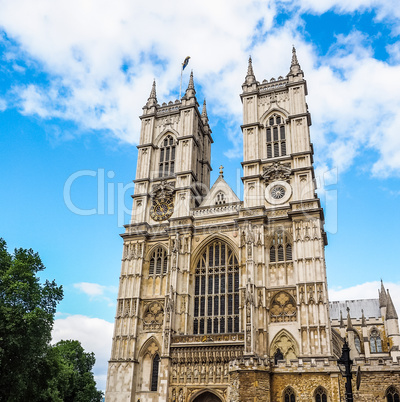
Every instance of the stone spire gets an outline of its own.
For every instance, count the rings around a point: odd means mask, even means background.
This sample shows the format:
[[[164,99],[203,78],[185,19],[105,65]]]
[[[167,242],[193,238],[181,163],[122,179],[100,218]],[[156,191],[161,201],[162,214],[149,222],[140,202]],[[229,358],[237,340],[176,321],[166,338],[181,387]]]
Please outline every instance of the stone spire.
[[[156,88],[156,83],[154,79],[153,81],[152,88],[148,99],[146,105],[146,106],[150,107],[155,106],[157,105]]]
[[[350,308],[348,306],[347,308],[347,331],[352,331],[354,330],[351,322],[350,312]]]
[[[208,122],[208,117],[206,107],[206,100],[204,99],[202,111],[201,116],[203,124],[207,124]]]
[[[390,295],[389,290],[387,290],[387,303],[386,314],[386,318],[387,320],[392,319],[398,319],[398,316],[395,308]]]
[[[193,69],[191,72],[188,86],[186,90],[185,97],[187,99],[194,98],[196,93],[194,86],[193,71]]]
[[[288,74],[288,76],[296,76],[300,74],[303,76],[303,71],[302,71],[299,63],[298,60],[295,47],[293,45],[292,52],[292,56],[290,70]]]
[[[245,78],[245,84],[250,85],[257,82],[254,74],[252,64],[252,59],[250,55],[248,63],[248,67],[247,74]]]
[[[380,292],[378,289],[379,295],[379,302],[380,308],[385,307],[386,307],[387,303],[387,297],[385,289],[383,283],[382,279],[381,281],[381,288]]]
[[[292,56],[291,67],[296,66],[294,65],[299,65],[298,61],[295,47],[293,45],[292,50]]]

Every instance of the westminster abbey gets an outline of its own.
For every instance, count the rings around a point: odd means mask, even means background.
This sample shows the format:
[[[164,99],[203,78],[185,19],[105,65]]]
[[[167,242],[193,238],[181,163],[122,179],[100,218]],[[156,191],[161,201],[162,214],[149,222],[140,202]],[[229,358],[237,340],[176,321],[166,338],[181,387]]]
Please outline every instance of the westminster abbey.
[[[106,396],[106,402],[206,401],[333,402],[344,400],[344,381],[337,364],[345,339],[349,343],[354,372],[360,366],[361,381],[358,388],[353,380],[354,399],[358,401],[375,401],[400,402],[400,337],[397,314],[390,295],[383,284],[376,299],[329,302],[328,298],[324,249],[327,244],[323,211],[315,189],[313,161],[313,146],[310,141],[311,118],[306,101],[307,85],[294,48],[289,73],[276,79],[257,81],[250,58],[240,97],[243,105],[243,177],[244,199],[240,200],[224,179],[222,166],[218,179],[210,186],[212,131],[209,125],[205,101],[200,112],[192,72],[184,97],[173,102],[158,104],[155,83],[143,109],[131,222],[125,226],[123,253],[111,357],[109,363]]]

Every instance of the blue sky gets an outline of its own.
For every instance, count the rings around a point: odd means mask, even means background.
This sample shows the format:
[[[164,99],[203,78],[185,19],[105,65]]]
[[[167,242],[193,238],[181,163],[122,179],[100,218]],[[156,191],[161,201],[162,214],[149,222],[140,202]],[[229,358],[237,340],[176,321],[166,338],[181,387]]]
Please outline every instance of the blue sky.
[[[139,116],[149,94],[153,77],[157,82],[157,96],[160,103],[177,99],[179,92],[180,64],[187,55],[191,56],[189,67],[184,71],[183,86],[187,85],[189,71],[193,68],[199,104],[205,97],[215,143],[212,150],[212,182],[217,178],[219,165],[223,164],[226,179],[239,196],[242,154],[240,93],[250,53],[257,81],[286,75],[289,69],[292,43],[296,46],[298,57],[308,83],[308,103],[312,118],[311,134],[314,145],[319,194],[324,205],[329,244],[326,250],[328,281],[331,299],[376,297],[378,281],[382,278],[390,290],[400,313],[400,275],[397,260],[397,229],[400,225],[398,209],[400,198],[400,9],[394,0],[381,1],[367,0],[230,1],[174,2],[153,1],[150,7],[142,2],[123,0],[117,2],[86,0],[55,1],[0,0],[0,194],[0,235],[7,241],[10,251],[15,247],[31,248],[39,252],[47,268],[43,276],[64,285],[65,297],[58,309],[53,339],[77,338],[98,357],[95,372],[100,389],[105,387],[106,363],[109,356],[122,249],[122,223],[128,223],[140,125]],[[64,194],[70,183],[70,197]]]

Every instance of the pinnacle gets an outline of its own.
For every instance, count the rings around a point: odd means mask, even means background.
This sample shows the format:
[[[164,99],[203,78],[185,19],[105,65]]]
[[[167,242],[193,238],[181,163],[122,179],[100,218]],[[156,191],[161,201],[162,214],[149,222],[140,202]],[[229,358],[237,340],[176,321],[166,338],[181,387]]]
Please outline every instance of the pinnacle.
[[[208,121],[208,117],[206,107],[206,100],[204,99],[202,111],[201,115],[202,119],[206,119],[204,120]]]
[[[184,96],[186,99],[195,98],[196,90],[195,92],[194,84],[193,73],[193,69],[191,72],[189,81],[187,89],[186,88],[185,96]]]
[[[366,325],[366,321],[364,313],[364,311],[362,308],[361,312],[362,310],[362,316],[361,318],[362,322],[362,326],[365,327]]]
[[[250,55],[249,57],[247,74],[245,78],[245,84],[250,85],[257,82],[254,74],[252,64],[252,59]]]
[[[379,292],[379,303],[381,308],[384,307],[386,307],[387,303],[387,297],[385,289],[383,283],[382,279],[381,281],[381,290],[377,292]]]
[[[156,83],[154,79],[153,81],[152,88],[150,94],[149,99],[156,99]]]
[[[188,85],[188,89],[194,89],[193,71],[192,69],[190,76],[189,84]]]
[[[347,331],[352,331],[353,329],[353,327],[351,321],[350,313],[350,309],[351,308],[347,307]]]
[[[303,75],[303,71],[302,71],[299,63],[298,60],[296,52],[296,49],[293,45],[292,50],[292,58],[291,62],[290,71],[288,75],[292,76]]]
[[[248,67],[247,76],[254,76],[254,74],[252,64],[252,60],[251,56],[249,56]]]
[[[390,295],[389,290],[387,290],[387,302],[386,317],[387,321],[389,319],[398,319],[397,313]]]
[[[299,65],[299,62],[298,61],[295,47],[293,45],[292,50],[292,57],[291,66],[298,65]]]

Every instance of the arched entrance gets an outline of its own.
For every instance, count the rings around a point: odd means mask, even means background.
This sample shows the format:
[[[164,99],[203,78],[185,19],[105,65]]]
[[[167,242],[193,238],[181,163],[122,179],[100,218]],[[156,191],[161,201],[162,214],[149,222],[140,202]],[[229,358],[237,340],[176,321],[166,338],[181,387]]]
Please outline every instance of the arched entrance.
[[[193,402],[222,402],[220,398],[214,394],[210,392],[205,392],[201,394],[194,399]]]

